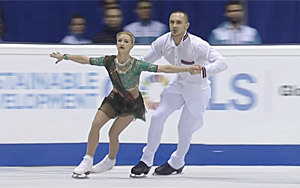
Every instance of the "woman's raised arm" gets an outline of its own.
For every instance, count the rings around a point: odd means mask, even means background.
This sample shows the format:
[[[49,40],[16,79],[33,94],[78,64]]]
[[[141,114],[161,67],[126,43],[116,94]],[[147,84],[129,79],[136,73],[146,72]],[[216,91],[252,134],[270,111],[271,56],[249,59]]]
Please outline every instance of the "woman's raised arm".
[[[70,60],[78,63],[85,64],[89,64],[89,57],[81,55],[76,55],[62,54],[58,52],[52,52],[54,53],[50,54],[50,57],[55,58],[58,60],[54,63],[58,63],[64,59],[66,60]]]

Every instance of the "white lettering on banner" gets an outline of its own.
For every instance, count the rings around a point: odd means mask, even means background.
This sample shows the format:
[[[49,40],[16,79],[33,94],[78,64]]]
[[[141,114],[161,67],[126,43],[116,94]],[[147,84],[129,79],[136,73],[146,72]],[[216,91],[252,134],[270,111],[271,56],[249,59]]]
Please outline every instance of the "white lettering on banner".
[[[1,72],[0,75],[0,91],[3,90],[28,89],[26,90],[57,89],[77,89],[81,90],[88,89],[99,89],[99,86],[97,85],[99,78],[100,74],[95,72],[81,73],[13,73],[9,72],[5,73]]]
[[[79,73],[15,73],[9,72],[3,73],[0,73],[0,109],[61,109],[92,108],[96,108],[98,105],[96,101],[99,96],[99,73],[95,72]],[[49,93],[54,92],[56,93]]]
[[[98,93],[86,93],[82,94],[74,93],[68,93],[66,94],[0,94],[0,109],[70,109],[91,108],[95,108],[98,106],[96,102],[99,95]]]

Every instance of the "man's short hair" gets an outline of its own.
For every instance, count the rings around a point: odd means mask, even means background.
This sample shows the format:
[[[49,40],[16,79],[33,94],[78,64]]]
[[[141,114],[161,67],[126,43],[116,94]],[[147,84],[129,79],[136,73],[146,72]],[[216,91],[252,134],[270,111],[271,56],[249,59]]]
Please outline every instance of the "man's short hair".
[[[142,3],[150,3],[151,5],[151,10],[152,8],[152,2],[149,0],[139,0],[136,5],[136,8],[138,8],[139,4]]]
[[[152,3],[152,1],[148,0],[139,0],[137,3],[143,2]]]
[[[226,5],[226,7],[227,7],[231,5],[241,5],[239,6],[243,7],[242,3],[240,1],[234,0],[233,1],[229,1]]]
[[[72,15],[71,20],[74,19],[80,18],[81,19],[85,19],[84,16],[78,13],[76,13]]]
[[[104,10],[107,9],[120,8],[120,5],[119,0],[109,1],[107,1],[103,0],[102,3],[103,8]]]
[[[189,17],[187,13],[183,10],[177,10],[175,11],[174,11],[170,14],[176,13],[180,13],[184,14],[185,17],[187,21],[188,24],[189,20]]]

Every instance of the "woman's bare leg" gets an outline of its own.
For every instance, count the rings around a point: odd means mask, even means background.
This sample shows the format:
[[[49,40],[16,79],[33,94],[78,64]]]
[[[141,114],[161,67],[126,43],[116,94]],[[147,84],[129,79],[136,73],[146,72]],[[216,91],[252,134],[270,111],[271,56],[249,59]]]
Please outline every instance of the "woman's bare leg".
[[[105,113],[100,110],[98,110],[93,121],[91,129],[89,133],[88,142],[87,150],[87,154],[93,157],[95,153],[97,147],[99,143],[99,140],[100,130],[106,122],[110,119]]]
[[[109,137],[110,141],[109,146],[109,158],[111,159],[115,159],[119,149],[119,136],[122,131],[133,121],[134,117],[133,115],[129,115],[129,116],[122,117],[118,117],[114,122],[112,126],[109,131]]]

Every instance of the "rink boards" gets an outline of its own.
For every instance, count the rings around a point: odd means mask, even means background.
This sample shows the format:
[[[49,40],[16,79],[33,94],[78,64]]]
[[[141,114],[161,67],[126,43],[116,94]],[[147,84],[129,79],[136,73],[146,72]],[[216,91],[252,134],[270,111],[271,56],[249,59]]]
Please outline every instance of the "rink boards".
[[[89,45],[85,46],[61,45],[42,45],[0,44],[0,53],[0,162],[0,166],[74,165],[79,162],[85,151],[88,132],[92,121],[98,107],[102,100],[111,90],[111,84],[104,68],[80,64],[64,61],[56,65],[49,54],[54,51],[65,53],[86,55],[91,57],[102,56],[108,54],[116,54],[115,46],[103,46]],[[205,125],[193,136],[193,143],[186,159],[187,164],[198,165],[216,164],[221,165],[299,165],[300,143],[299,131],[300,79],[299,73],[300,67],[300,46],[229,46],[225,47],[216,47],[226,59],[229,66],[227,70],[216,76],[210,77],[212,84],[212,98],[208,109],[205,115]],[[140,82],[140,89],[143,94],[147,109],[146,122],[136,120],[124,131],[120,137],[121,144],[117,164],[124,165],[131,165],[138,161],[147,138],[147,131],[151,118],[159,101],[159,95],[165,86],[174,78],[174,74],[143,73]],[[177,135],[177,124],[181,111],[177,111],[167,120],[161,144],[154,163],[160,164],[166,161],[171,153],[176,149]],[[111,122],[102,129],[100,141],[102,143],[97,151],[96,161],[101,159],[108,151],[108,132]],[[135,57],[139,57],[147,52],[151,46],[135,46],[131,55]],[[165,60],[161,59],[158,64],[164,64]]]

